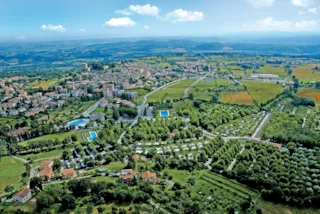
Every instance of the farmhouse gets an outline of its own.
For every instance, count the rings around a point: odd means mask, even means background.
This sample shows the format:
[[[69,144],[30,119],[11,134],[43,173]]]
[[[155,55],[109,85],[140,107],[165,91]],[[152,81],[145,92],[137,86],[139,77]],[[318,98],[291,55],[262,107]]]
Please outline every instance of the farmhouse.
[[[133,169],[124,169],[120,171],[120,181],[124,183],[132,183],[135,178],[136,174],[135,176],[135,173]]]
[[[30,199],[32,197],[31,192],[29,188],[24,188],[14,195],[13,200],[14,201],[22,203],[24,203]]]
[[[53,162],[51,161],[44,161],[40,163],[40,168],[39,177],[43,179],[48,179],[49,181],[54,174],[52,167],[53,166]]]
[[[145,171],[147,172],[142,172],[141,177],[142,180],[148,182],[150,182],[156,184],[157,180],[157,176],[156,173],[153,173],[149,171]]]
[[[75,172],[74,168],[69,168],[71,169],[61,169],[60,172],[60,176],[65,179],[72,178],[76,176],[77,176],[76,171]]]

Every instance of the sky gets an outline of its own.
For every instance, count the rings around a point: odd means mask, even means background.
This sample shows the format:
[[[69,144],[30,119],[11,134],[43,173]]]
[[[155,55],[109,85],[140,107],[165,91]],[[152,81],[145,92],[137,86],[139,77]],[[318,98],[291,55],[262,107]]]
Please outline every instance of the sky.
[[[287,32],[294,34],[299,33],[320,34],[320,0],[89,0],[0,0],[0,39],[9,39],[22,41],[35,40],[53,40],[83,38],[108,38],[141,37],[180,36],[205,37],[244,33]]]

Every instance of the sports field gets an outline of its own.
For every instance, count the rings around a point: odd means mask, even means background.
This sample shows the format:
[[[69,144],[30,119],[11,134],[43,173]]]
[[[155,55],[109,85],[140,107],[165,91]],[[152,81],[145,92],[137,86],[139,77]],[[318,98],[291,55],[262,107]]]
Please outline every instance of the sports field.
[[[243,83],[246,87],[248,91],[248,92],[252,97],[253,99],[258,105],[263,104],[270,100],[274,98],[283,91],[283,87],[280,85],[273,83],[260,82],[248,81],[243,81]]]
[[[318,67],[320,67],[320,65],[307,65],[305,66],[301,66],[293,69],[293,75],[296,76],[297,79],[304,81],[311,81],[320,80],[320,71],[317,71],[313,70],[313,68]]]
[[[313,88],[301,88],[298,93],[297,95],[300,97],[315,99],[313,100],[318,104],[320,104],[320,90]]]
[[[276,74],[280,76],[281,77],[287,76],[286,75],[284,68],[279,67],[263,66],[265,67],[261,67],[258,71],[257,69],[257,73],[270,74]]]
[[[225,91],[227,92],[222,92],[221,96],[220,101],[224,103],[239,104],[250,105],[254,105],[253,99],[252,98],[249,93],[245,91],[241,92],[229,92]]]
[[[21,183],[22,177],[22,175],[25,171],[25,167],[23,162],[12,157],[6,156],[8,157],[5,157],[1,158],[0,163],[0,190],[0,195],[4,194],[4,190],[7,185],[11,185],[17,190],[23,186],[22,181]]]
[[[183,80],[175,84],[169,86],[160,90],[153,94],[148,97],[148,102],[155,102],[165,100],[169,100],[183,98],[184,96],[184,90],[190,86],[190,85],[196,81],[195,79],[192,79],[188,80]]]

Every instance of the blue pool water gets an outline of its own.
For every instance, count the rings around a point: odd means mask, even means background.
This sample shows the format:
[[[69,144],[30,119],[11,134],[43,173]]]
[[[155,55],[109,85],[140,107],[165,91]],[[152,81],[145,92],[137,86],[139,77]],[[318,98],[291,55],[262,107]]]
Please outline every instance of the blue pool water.
[[[75,120],[68,123],[68,125],[72,127],[77,126],[85,125],[87,122],[87,120],[81,119],[77,119],[79,120]]]
[[[161,110],[160,113],[160,117],[168,117],[169,115],[169,111],[167,110]]]
[[[90,137],[88,137],[88,141],[91,142],[98,137],[97,133],[93,131],[94,132],[90,131],[90,133],[89,131]]]

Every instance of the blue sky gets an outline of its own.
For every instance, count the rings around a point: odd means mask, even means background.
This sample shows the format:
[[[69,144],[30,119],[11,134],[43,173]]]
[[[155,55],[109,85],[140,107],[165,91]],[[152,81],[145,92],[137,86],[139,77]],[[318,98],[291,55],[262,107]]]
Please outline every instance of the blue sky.
[[[162,36],[216,36],[236,33],[251,32],[307,32],[316,33],[320,32],[320,0],[90,0],[0,0],[0,39],[33,40],[40,39],[44,40],[83,38],[145,37]]]

